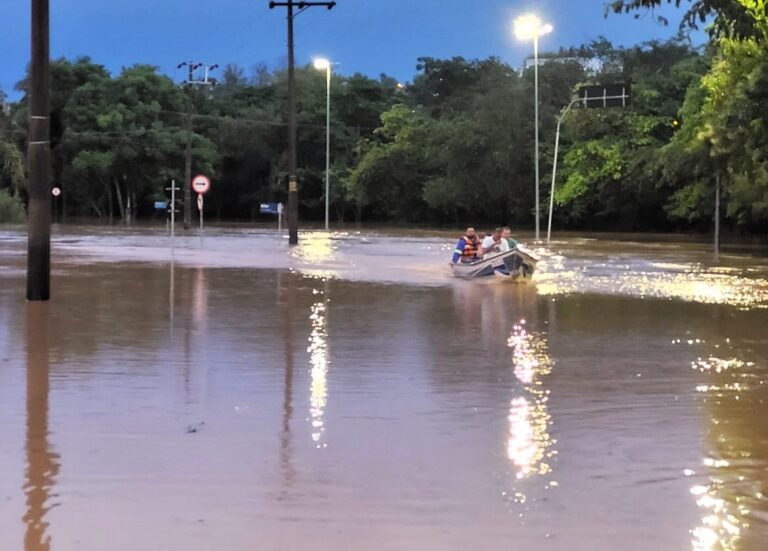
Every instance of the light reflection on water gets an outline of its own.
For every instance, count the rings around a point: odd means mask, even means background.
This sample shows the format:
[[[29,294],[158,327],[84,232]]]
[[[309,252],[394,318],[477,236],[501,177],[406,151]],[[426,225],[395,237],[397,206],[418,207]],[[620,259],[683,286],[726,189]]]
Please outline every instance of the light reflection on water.
[[[0,549],[18,549],[26,536],[28,550],[105,548],[92,544],[100,525],[143,543],[168,533],[168,549],[209,549],[206,534],[231,539],[227,549],[342,548],[349,544],[378,551],[407,540],[416,549],[507,549],[511,540],[522,549],[644,548],[640,534],[659,529],[661,548],[762,550],[767,528],[766,347],[763,311],[720,307],[703,298],[668,301],[635,301],[638,278],[621,288],[621,269],[640,270],[630,262],[607,263],[606,274],[580,270],[578,258],[547,259],[541,271],[543,286],[557,269],[582,273],[581,295],[543,295],[537,285],[454,284],[447,276],[438,288],[344,282],[353,264],[373,278],[386,264],[415,260],[402,276],[419,284],[432,280],[414,270],[419,242],[382,238],[375,244],[318,235],[318,253],[280,252],[296,270],[212,269],[225,256],[227,268],[260,261],[241,246],[242,255],[200,256],[172,265],[169,285],[167,265],[58,259],[50,364],[54,387],[47,387],[47,357],[24,357],[23,343],[38,342],[48,334],[23,333],[24,304],[5,283],[21,288],[20,278],[0,280],[0,398],[0,431],[9,443],[0,449]],[[689,270],[690,262],[653,262],[660,277]],[[750,266],[705,269],[739,284]],[[522,508],[497,497],[512,485]],[[538,314],[556,311],[558,328],[545,324]],[[137,245],[134,260],[159,260]],[[206,419],[206,427],[187,435],[185,425]],[[251,518],[258,518],[266,535],[253,536]],[[524,523],[509,523],[510,508],[526,517]],[[150,528],[138,532],[125,521],[134,518]],[[726,292],[715,300],[745,306]],[[330,290],[333,294],[333,330],[329,329]],[[554,486],[561,486],[541,499],[543,485]],[[616,346],[627,346],[625,358],[611,352]],[[17,262],[0,251],[0,264]],[[76,526],[89,526],[89,533],[73,534]],[[752,297],[755,280],[743,282]],[[590,277],[600,284],[592,295]],[[75,546],[81,536],[92,545]],[[634,509],[622,516],[622,503]]]
[[[702,460],[701,468],[706,477],[692,486],[690,492],[701,512],[700,524],[691,530],[693,551],[733,551],[752,548],[752,544],[743,542],[744,535],[751,529],[753,511],[764,509],[764,480],[758,474],[765,464],[768,447],[767,442],[742,436],[744,419],[734,418],[732,412],[743,408],[763,421],[759,411],[766,412],[765,402],[760,391],[765,382],[754,376],[755,363],[740,357],[721,357],[712,355],[692,361],[691,367],[702,374],[707,382],[696,385],[696,391],[703,397],[704,406],[710,415],[707,431],[711,454]],[[696,473],[691,469],[685,473],[690,476]]]
[[[509,415],[509,435],[507,443],[507,455],[515,466],[517,479],[524,479],[534,475],[546,475],[552,471],[550,461],[558,453],[552,448],[556,441],[550,436],[549,429],[552,419],[547,406],[549,391],[543,387],[543,378],[552,372],[552,362],[548,355],[545,336],[538,333],[528,333],[524,319],[515,326],[508,340],[508,345],[512,350],[514,373],[525,391],[525,395],[512,398]]]
[[[537,291],[543,295],[556,295],[587,292],[617,294],[649,298],[676,299],[707,304],[724,304],[742,307],[768,307],[768,279],[747,277],[737,274],[738,270],[729,270],[727,274],[718,269],[707,270],[690,266],[677,266],[678,271],[655,270],[660,267],[651,264],[646,271],[628,268],[618,270],[608,275],[592,273],[591,266],[584,266],[577,270],[565,268],[569,263],[561,261],[549,268],[545,267],[536,275]],[[557,269],[558,264],[563,270]]]
[[[327,447],[327,443],[322,441],[325,430],[324,412],[327,404],[327,377],[329,365],[327,334],[327,318],[328,314],[327,303],[328,299],[327,294],[328,287],[326,283],[324,291],[315,289],[312,293],[323,296],[323,300],[313,303],[311,307],[310,320],[312,329],[309,339],[309,345],[307,351],[310,356],[310,419],[312,430],[312,438],[318,448]]]
[[[707,250],[695,244],[653,243],[653,236],[647,236],[648,242],[618,242],[603,240],[565,239],[554,243],[551,249],[539,248],[534,251],[542,257],[533,281],[539,295],[554,296],[577,293],[591,293],[680,300],[708,304],[726,304],[743,308],[768,307],[768,263],[763,259],[747,256],[722,256],[718,263],[713,263]],[[211,227],[207,231],[204,249],[200,249],[198,241],[181,236],[177,239],[175,253],[178,264],[193,266],[290,269],[316,277],[440,286],[454,284],[447,263],[455,236],[446,233],[444,237],[410,235],[406,230],[396,237],[373,232],[301,232],[298,246],[288,249],[286,239],[273,231],[242,229],[224,229]],[[61,227],[64,234],[54,236],[53,254],[67,254],[67,262],[132,260],[154,262],[167,260],[170,249],[168,237],[160,230],[148,228],[119,230],[96,228]],[[21,249],[15,242],[2,254],[13,260]],[[20,232],[0,232],[20,240]]]

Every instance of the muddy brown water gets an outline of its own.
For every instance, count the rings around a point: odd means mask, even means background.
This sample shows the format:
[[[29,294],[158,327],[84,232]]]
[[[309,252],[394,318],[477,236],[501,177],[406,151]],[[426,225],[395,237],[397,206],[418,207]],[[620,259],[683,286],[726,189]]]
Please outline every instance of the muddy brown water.
[[[37,305],[24,302],[24,232],[0,227],[0,550],[385,550],[766,549],[768,525],[768,260],[756,255],[724,255],[715,262],[704,245],[567,239],[537,251],[543,256],[533,284],[456,282],[447,271],[452,237],[314,232],[292,250],[274,232],[216,228],[171,242],[161,229],[62,228],[54,233],[52,302]]]

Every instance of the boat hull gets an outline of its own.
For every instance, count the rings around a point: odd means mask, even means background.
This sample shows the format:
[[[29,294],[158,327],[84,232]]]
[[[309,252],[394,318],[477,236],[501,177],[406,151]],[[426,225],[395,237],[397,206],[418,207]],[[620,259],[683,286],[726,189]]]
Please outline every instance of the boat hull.
[[[452,266],[453,276],[464,279],[476,279],[490,277],[499,277],[514,280],[529,280],[533,277],[538,259],[533,253],[519,247],[513,250],[495,255],[470,263],[458,263]]]

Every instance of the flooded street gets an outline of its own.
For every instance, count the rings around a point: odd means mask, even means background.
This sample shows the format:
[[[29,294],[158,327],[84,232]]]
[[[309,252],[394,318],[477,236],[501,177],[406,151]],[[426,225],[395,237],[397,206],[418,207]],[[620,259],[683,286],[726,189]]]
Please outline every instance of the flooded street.
[[[454,244],[451,234],[312,233],[291,251],[275,231],[219,228],[177,239],[173,251],[163,230],[62,226],[53,238],[52,299],[48,304],[25,302],[25,232],[0,228],[0,550],[51,551],[224,550],[643,550],[648,549],[761,550],[768,538],[768,258],[727,253],[714,263],[706,245],[563,239],[545,251],[532,284],[452,280],[447,265]]]

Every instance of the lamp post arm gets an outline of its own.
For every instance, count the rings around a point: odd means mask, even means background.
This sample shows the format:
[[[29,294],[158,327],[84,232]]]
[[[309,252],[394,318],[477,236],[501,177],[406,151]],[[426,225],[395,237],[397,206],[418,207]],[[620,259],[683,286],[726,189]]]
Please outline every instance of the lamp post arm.
[[[551,232],[553,215],[554,199],[555,185],[557,169],[560,131],[562,122],[570,111],[574,104],[581,99],[575,96],[566,107],[561,112],[560,116],[557,117],[557,126],[554,152],[552,182],[551,186],[549,212],[547,234],[547,244],[549,245],[551,238]]]

